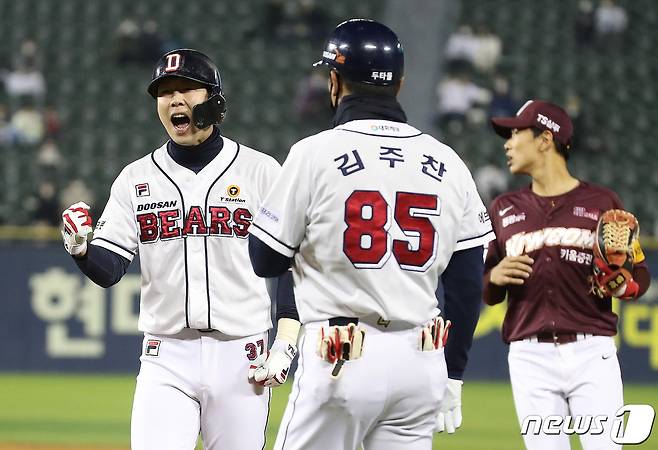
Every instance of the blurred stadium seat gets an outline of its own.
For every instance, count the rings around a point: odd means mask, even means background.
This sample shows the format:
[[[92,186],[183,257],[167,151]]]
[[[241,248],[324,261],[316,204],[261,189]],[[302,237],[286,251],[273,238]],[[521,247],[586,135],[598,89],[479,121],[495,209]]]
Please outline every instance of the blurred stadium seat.
[[[293,36],[282,39],[270,39],[259,29],[267,0],[249,0],[237,2],[206,0],[191,2],[180,8],[177,2],[117,0],[109,3],[69,0],[59,3],[35,0],[0,2],[0,28],[4,33],[0,45],[0,71],[10,70],[21,41],[32,38],[38,46],[42,70],[47,82],[46,104],[55,107],[61,117],[62,128],[56,142],[67,164],[57,176],[62,186],[70,177],[81,177],[95,193],[95,206],[101,209],[108,197],[110,184],[126,164],[150,152],[165,141],[166,135],[158,120],[153,101],[146,92],[153,64],[119,65],[115,56],[117,29],[122,20],[130,18],[140,23],[153,18],[165,43],[200,49],[209,54],[219,65],[228,102],[228,117],[222,128],[224,134],[283,160],[291,144],[302,137],[318,130],[292,119],[292,102],[300,79],[310,73],[312,63],[318,59],[321,45]],[[0,192],[0,223],[20,224],[29,222],[29,212],[25,211],[24,199],[35,193],[37,181],[29,169],[39,149],[0,145],[5,156],[0,161],[3,188]],[[336,0],[326,11],[327,30],[321,30],[323,36],[348,15],[378,17],[382,5],[373,1],[354,3],[348,0]],[[0,105],[9,101],[0,84]]]
[[[578,10],[578,1],[558,0],[540,7],[539,2],[527,2],[519,0],[502,0],[494,2],[462,0],[459,24],[475,25],[485,24],[503,40],[504,53],[497,70],[510,79],[513,92],[518,99],[545,98],[564,105],[571,94],[580,97],[586,135],[579,137],[601,141],[600,147],[591,150],[582,139],[570,162],[576,176],[611,187],[619,193],[627,208],[637,213],[646,233],[655,234],[658,227],[658,181],[655,143],[658,136],[658,128],[652,125],[658,112],[655,81],[658,75],[658,59],[655,49],[658,44],[658,7],[653,0],[620,0],[615,2],[626,10],[629,20],[628,27],[618,46],[605,46],[595,42],[589,46],[578,46],[575,39],[575,20]],[[456,136],[446,136],[447,141],[468,159],[472,167],[490,160],[492,153],[502,151],[501,141],[487,130],[468,129]],[[482,77],[476,81],[483,86],[492,84],[490,77]]]
[[[96,205],[100,209],[107,199],[110,184],[124,165],[151,151],[166,139],[146,90],[151,70],[150,64],[119,64],[115,57],[118,25],[128,17],[140,23],[153,18],[166,45],[193,46],[214,56],[221,70],[229,109],[223,133],[283,160],[291,143],[317,130],[317,125],[293,118],[293,100],[299,81],[310,72],[310,65],[318,57],[318,47],[309,39],[269,37],[262,29],[266,0],[230,1],[198,0],[178,9],[176,2],[118,0],[108,3],[73,0],[57,3],[35,0],[0,3],[0,28],[5,32],[0,47],[0,70],[10,69],[23,39],[32,38],[40,52],[40,65],[47,82],[46,104],[54,107],[61,117],[61,131],[56,140],[66,165],[55,176],[60,184],[72,177],[82,177],[94,192]],[[472,25],[485,24],[503,40],[504,53],[497,70],[510,80],[513,92],[518,99],[538,97],[564,103],[570,94],[580,97],[587,134],[601,144],[596,151],[578,147],[571,162],[577,176],[618,188],[626,204],[637,212],[645,231],[654,233],[658,225],[656,160],[653,147],[658,131],[652,123],[658,112],[655,81],[658,75],[658,57],[654,50],[658,45],[658,7],[653,0],[619,0],[629,15],[629,26],[619,48],[578,47],[573,34],[578,1],[558,0],[539,10],[537,2],[462,0],[459,23]],[[33,167],[38,148],[4,146],[0,166],[3,188],[0,192],[0,222],[16,224],[29,222],[29,212],[24,211],[24,199],[34,193],[40,171]],[[442,137],[474,167],[497,159],[501,142],[484,125]],[[327,8],[329,29],[346,16],[381,17],[385,2],[337,0]],[[0,104],[12,105],[0,88]],[[491,76],[477,80],[481,85],[491,84]]]

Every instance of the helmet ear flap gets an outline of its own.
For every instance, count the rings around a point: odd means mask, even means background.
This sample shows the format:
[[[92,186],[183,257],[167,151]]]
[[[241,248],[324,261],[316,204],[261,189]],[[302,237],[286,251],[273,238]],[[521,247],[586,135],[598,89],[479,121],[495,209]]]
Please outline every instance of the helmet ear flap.
[[[192,112],[192,118],[195,126],[200,129],[204,129],[212,125],[221,123],[225,117],[226,111],[226,101],[221,91],[213,94],[205,102],[195,105]]]

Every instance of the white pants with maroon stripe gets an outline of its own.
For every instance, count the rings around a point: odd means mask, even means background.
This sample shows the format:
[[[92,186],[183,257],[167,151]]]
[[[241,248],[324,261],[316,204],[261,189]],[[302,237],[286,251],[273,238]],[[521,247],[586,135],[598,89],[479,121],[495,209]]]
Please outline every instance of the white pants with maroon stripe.
[[[518,420],[521,425],[528,415],[539,415],[543,419],[550,415],[567,416],[591,416],[604,415],[608,416],[603,433],[581,435],[580,440],[583,450],[613,450],[622,448],[610,440],[610,428],[615,419],[616,412],[623,404],[623,388],[619,364],[616,353],[616,347],[612,337],[584,335],[579,335],[579,340],[566,344],[540,343],[529,340],[511,342],[508,357],[511,381]],[[562,431],[556,435],[548,435],[542,432],[537,435],[533,434],[531,424],[530,431],[524,438],[527,450],[570,450],[569,436]]]
[[[417,351],[419,328],[400,331],[383,331],[375,327],[361,324],[366,330],[362,358],[344,363],[340,379],[330,379],[332,365],[315,354],[319,327],[328,322],[306,324],[299,342],[300,357],[292,389],[275,444],[275,450],[349,450],[361,448],[365,450],[430,450],[440,401],[443,395],[447,378],[447,372],[443,349],[425,352]]]
[[[256,351],[260,351],[259,340],[267,347],[267,333],[237,339],[228,337],[216,331],[206,333],[188,329],[176,335],[165,336],[145,334],[140,370],[137,380],[132,412],[131,441],[133,450],[194,450],[200,431],[205,449],[261,450],[264,446],[270,396],[269,389],[248,383],[248,367],[250,362],[247,356],[252,344],[256,344]]]

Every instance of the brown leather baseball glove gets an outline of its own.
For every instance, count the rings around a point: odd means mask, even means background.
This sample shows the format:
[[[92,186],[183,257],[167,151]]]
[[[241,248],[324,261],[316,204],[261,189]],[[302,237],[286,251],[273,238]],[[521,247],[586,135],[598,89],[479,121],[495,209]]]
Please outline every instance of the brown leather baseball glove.
[[[593,274],[590,278],[591,292],[601,298],[616,297],[622,299],[631,299],[637,297],[639,286],[633,279],[633,266],[645,259],[638,242],[639,230],[639,223],[632,213],[619,209],[614,209],[604,212],[600,217],[595,232],[595,240],[593,248]]]

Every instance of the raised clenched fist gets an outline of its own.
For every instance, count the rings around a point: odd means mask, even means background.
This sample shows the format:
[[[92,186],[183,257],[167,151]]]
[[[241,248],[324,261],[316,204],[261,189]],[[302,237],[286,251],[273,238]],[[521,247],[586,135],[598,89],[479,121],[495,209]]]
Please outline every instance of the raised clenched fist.
[[[83,202],[78,202],[66,209],[62,214],[63,226],[61,232],[66,251],[73,256],[80,257],[85,255],[87,251],[87,243],[88,235],[93,232],[91,215],[89,213],[90,206]]]

